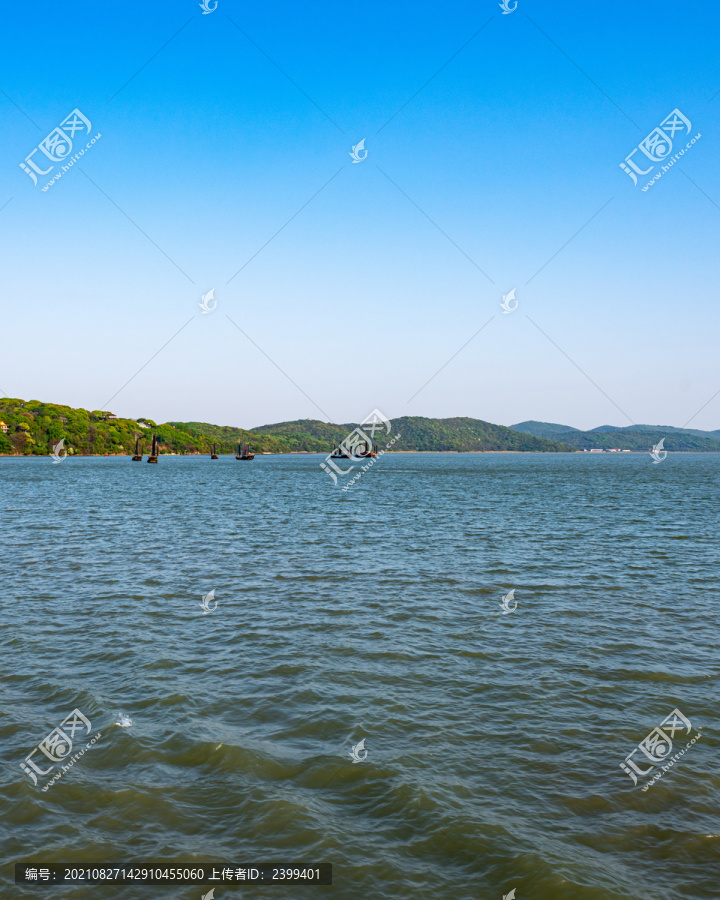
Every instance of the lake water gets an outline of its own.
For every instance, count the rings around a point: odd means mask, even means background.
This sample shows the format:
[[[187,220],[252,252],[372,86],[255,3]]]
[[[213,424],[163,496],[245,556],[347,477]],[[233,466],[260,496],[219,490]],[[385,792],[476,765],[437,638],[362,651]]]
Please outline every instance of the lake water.
[[[472,900],[500,900],[514,889],[517,900],[663,900],[720,897],[720,758],[718,754],[718,549],[720,454],[671,454],[659,465],[646,454],[397,454],[385,456],[346,494],[319,469],[320,456],[260,456],[250,463],[229,458],[161,457],[157,467],[117,458],[0,459],[3,533],[1,641],[4,715],[0,725],[3,898],[201,898],[211,886],[11,886],[14,862],[100,864],[173,861],[177,864],[333,863],[333,886],[216,887],[215,900],[234,897]],[[102,736],[47,792],[19,768],[31,751],[76,708]],[[672,725],[673,754],[703,734],[648,791],[641,790],[662,763],[634,783],[619,764],[677,708],[691,726]],[[517,609],[504,615],[500,600],[513,588]],[[364,737],[366,758],[354,764],[350,752]],[[218,607],[205,615],[200,603],[211,590]],[[653,763],[639,750],[632,758],[644,773]],[[62,768],[36,752],[41,770]],[[122,713],[133,726],[113,725]]]

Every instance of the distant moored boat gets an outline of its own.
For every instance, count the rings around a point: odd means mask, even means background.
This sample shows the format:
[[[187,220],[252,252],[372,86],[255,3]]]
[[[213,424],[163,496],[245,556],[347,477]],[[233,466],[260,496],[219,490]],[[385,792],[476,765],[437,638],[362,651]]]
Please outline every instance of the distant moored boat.
[[[217,444],[213,443],[213,448],[210,459],[218,459],[218,456],[216,450],[216,445]]]
[[[238,443],[238,452],[236,456],[236,460],[250,460],[254,459],[254,454],[250,453],[248,445],[246,442]]]
[[[140,442],[139,438],[136,438],[135,447],[135,454],[132,458],[132,461],[142,461],[143,453],[143,448]]]
[[[351,453],[339,446],[332,451],[331,459],[349,459],[372,458],[377,456],[377,445],[368,443],[366,440],[361,448],[356,449]]]
[[[152,442],[151,454],[148,459],[148,463],[158,463],[158,449],[159,451],[158,443],[156,435],[153,435]]]

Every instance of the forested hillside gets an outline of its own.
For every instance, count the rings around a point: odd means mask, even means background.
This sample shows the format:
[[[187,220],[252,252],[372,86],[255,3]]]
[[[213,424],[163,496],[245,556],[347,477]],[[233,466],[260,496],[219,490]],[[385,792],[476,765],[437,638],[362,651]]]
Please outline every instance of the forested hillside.
[[[143,443],[147,455],[153,433],[158,436],[161,453],[189,454],[210,453],[214,442],[219,453],[234,453],[239,441],[247,441],[255,453],[315,452],[328,454],[357,426],[353,423],[334,425],[315,420],[300,420],[256,427],[249,431],[230,426],[221,426],[199,422],[173,422],[158,424],[148,419],[117,418],[110,411],[77,409],[65,405],[5,398],[0,401],[0,417],[7,431],[0,433],[0,455],[47,456],[62,439],[67,455],[132,455],[138,437]],[[567,446],[557,440],[551,441],[472,418],[435,419],[423,417],[403,417],[392,421],[392,432],[386,439],[401,436],[392,449],[411,451],[511,451],[554,452],[569,450]],[[374,437],[381,448],[385,431],[382,427]]]

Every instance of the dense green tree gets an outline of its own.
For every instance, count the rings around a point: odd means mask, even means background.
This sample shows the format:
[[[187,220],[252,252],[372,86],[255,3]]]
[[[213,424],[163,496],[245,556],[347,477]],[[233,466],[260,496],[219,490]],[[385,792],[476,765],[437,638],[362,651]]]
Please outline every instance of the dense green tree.
[[[62,438],[66,437],[62,422],[51,422],[48,426],[45,433],[46,433],[49,439],[56,441]]]

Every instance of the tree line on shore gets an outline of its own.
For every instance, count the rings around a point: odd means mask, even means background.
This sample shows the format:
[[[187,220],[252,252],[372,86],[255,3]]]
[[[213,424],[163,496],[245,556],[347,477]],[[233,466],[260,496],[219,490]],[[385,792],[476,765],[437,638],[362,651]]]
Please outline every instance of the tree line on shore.
[[[210,454],[214,443],[218,453],[235,453],[239,441],[247,441],[254,453],[329,452],[357,427],[356,423],[334,424],[310,419],[261,426],[250,430],[199,422],[171,422],[160,424],[145,418],[132,419],[117,417],[108,411],[85,409],[38,401],[6,398],[0,400],[0,419],[5,425],[0,434],[0,455],[29,456],[48,456],[62,439],[67,455],[130,455],[134,453],[136,439],[141,439],[147,455],[153,435],[157,436],[161,453],[188,454]],[[411,451],[509,451],[557,452],[570,450],[566,445],[472,418],[433,419],[416,416],[392,420],[392,431],[403,436],[393,449]],[[376,442],[383,447],[384,425],[374,436]]]
[[[149,418],[131,419],[116,417],[108,411],[79,409],[56,404],[7,398],[0,400],[0,419],[8,430],[0,432],[0,455],[43,456],[52,454],[53,448],[63,439],[63,450],[70,455],[132,455],[137,438],[144,444],[144,452],[148,454],[153,434],[157,436],[162,453],[191,454],[203,454],[211,452],[213,442],[217,443],[218,452],[225,453],[235,452],[238,441],[244,439],[252,442],[256,436],[249,432],[237,431],[236,435],[219,438],[210,436],[193,427],[184,428],[170,423],[158,424]],[[283,442],[266,435],[262,440],[262,445],[252,443],[259,452],[284,452]]]

